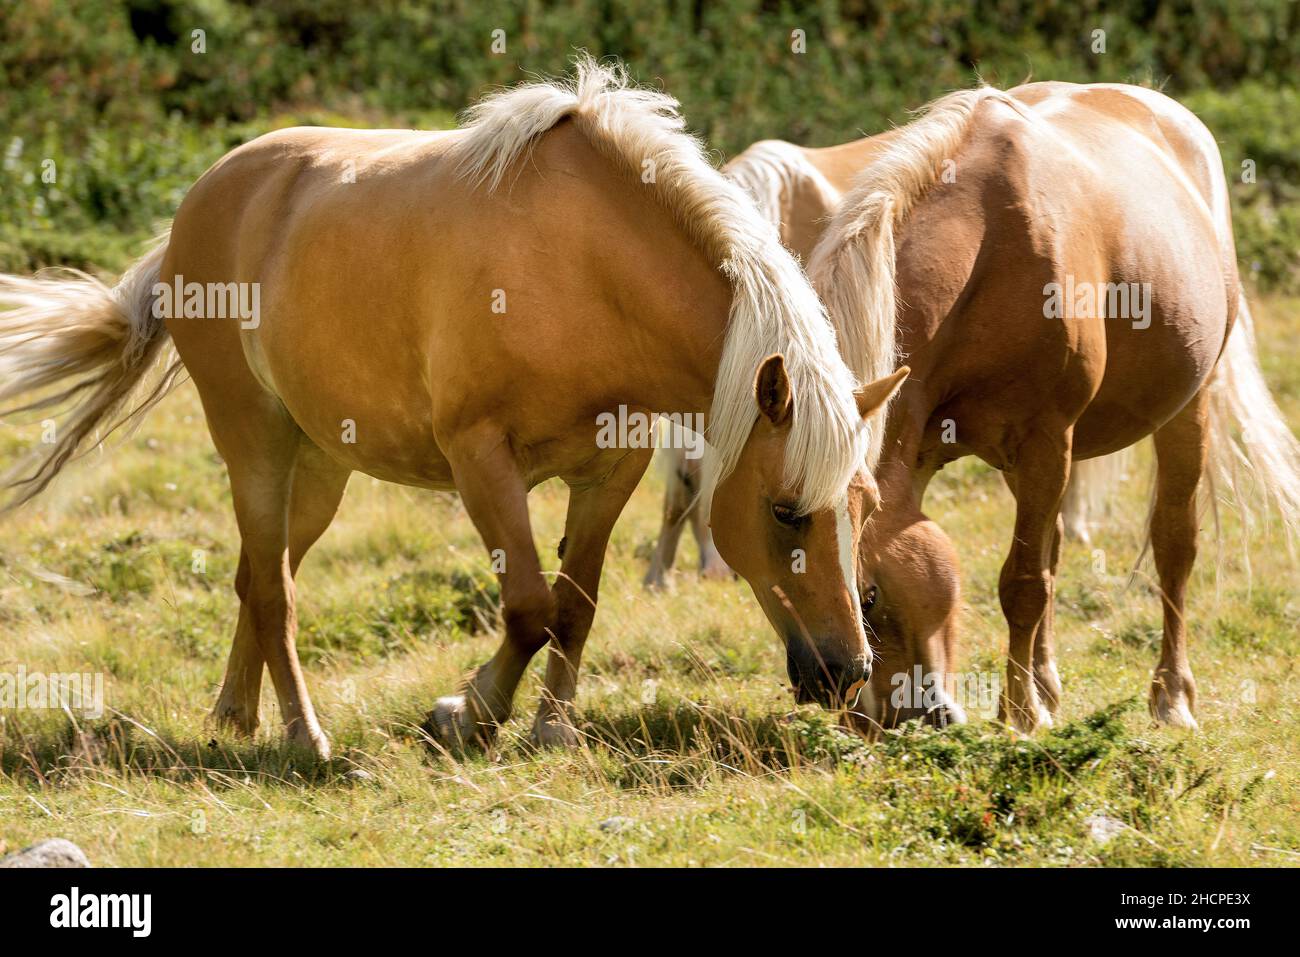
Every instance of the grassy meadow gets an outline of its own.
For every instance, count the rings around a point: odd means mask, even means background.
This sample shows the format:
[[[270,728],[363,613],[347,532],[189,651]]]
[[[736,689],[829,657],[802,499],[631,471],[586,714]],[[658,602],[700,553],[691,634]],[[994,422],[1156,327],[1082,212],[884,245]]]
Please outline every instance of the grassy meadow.
[[[522,685],[516,714],[494,753],[458,761],[429,754],[414,731],[433,700],[496,647],[500,632],[489,562],[457,498],[354,478],[337,521],[307,559],[299,577],[300,655],[336,757],[319,765],[282,746],[275,698],[266,680],[262,729],[252,742],[219,733],[208,724],[238,611],[231,583],[239,550],[223,466],[210,444],[195,391],[186,384],[114,451],[85,460],[32,507],[6,520],[0,540],[0,672],[103,672],[107,712],[96,720],[36,709],[0,711],[0,853],[55,835],[81,844],[95,865],[1293,865],[1300,861],[1300,673],[1300,579],[1276,523],[1245,529],[1227,508],[1217,572],[1210,519],[1189,607],[1201,731],[1192,735],[1152,726],[1144,702],[1159,643],[1160,617],[1148,560],[1130,587],[1126,575],[1140,548],[1147,497],[1147,449],[1115,498],[1113,519],[1089,547],[1067,543],[1057,595],[1064,720],[1052,731],[1019,741],[986,719],[941,732],[908,726],[871,745],[842,733],[823,711],[792,706],[780,645],[743,583],[699,582],[690,571],[694,548],[686,535],[673,591],[648,595],[639,584],[657,528],[661,478],[649,475],[616,528],[578,698],[583,745],[574,752],[531,753],[524,742],[540,686],[541,656]],[[965,574],[965,631],[957,671],[1001,674],[1006,641],[995,585],[1011,526],[1010,499],[997,475],[972,459],[947,470],[932,487],[928,507],[958,542]],[[1256,311],[1267,376],[1293,426],[1300,426],[1300,299],[1259,300]],[[551,569],[563,525],[564,487],[550,483],[532,494],[538,546]],[[6,423],[1,451],[7,460],[39,436],[39,424]]]

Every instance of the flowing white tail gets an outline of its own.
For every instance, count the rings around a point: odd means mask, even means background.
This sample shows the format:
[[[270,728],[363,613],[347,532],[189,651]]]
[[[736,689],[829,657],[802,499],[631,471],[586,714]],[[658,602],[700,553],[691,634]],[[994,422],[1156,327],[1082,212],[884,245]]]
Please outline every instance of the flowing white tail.
[[[1287,424],[1266,385],[1260,367],[1251,312],[1244,295],[1240,297],[1237,321],[1211,383],[1210,424],[1210,491],[1215,494],[1220,487],[1228,489],[1249,521],[1249,503],[1260,499],[1277,511],[1287,530],[1289,541],[1300,529],[1300,444]]]
[[[1133,446],[1108,455],[1073,462],[1062,508],[1065,530],[1068,536],[1086,544],[1091,542],[1091,533],[1109,515],[1112,490],[1124,480],[1133,466]]]
[[[56,422],[53,441],[36,449],[0,479],[4,487],[13,492],[0,509],[8,512],[39,494],[80,450],[96,447],[112,432],[124,424],[136,422],[175,385],[184,367],[174,355],[162,362],[168,338],[163,319],[153,315],[153,290],[166,246],[165,236],[151,252],[133,265],[113,288],[78,270],[50,270],[31,278],[0,274],[0,404],[21,396],[30,398],[24,404],[0,411],[1,416],[47,409],[62,409],[64,418]]]

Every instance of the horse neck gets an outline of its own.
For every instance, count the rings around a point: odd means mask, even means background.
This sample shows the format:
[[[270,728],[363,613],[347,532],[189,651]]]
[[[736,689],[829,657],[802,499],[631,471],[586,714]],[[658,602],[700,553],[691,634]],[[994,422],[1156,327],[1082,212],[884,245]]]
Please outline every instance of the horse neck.
[[[597,151],[574,123],[562,123],[540,139],[525,169],[566,171],[566,176],[524,176],[513,189],[520,205],[531,203],[546,213],[541,218],[551,224],[553,241],[590,272],[579,285],[606,301],[599,342],[576,344],[595,348],[617,370],[616,385],[624,399],[653,411],[708,414],[726,334],[732,299],[731,286],[684,227],[638,178]]]
[[[708,415],[726,336],[732,300],[731,285],[681,231],[665,217],[641,218],[638,236],[628,249],[603,257],[614,274],[603,277],[606,287],[616,290],[616,309],[627,320],[631,349],[623,358],[629,375],[629,397],[653,411]]]

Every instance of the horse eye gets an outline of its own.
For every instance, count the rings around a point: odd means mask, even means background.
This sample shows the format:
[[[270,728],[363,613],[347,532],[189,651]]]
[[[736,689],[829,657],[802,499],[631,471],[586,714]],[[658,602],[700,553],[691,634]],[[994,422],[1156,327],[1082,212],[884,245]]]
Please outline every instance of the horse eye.
[[[785,505],[777,504],[772,505],[772,513],[777,522],[787,526],[797,526],[800,522],[800,517],[796,509]]]
[[[864,614],[868,612],[873,607],[877,600],[878,594],[877,586],[871,584],[865,594],[861,599],[861,606]]]

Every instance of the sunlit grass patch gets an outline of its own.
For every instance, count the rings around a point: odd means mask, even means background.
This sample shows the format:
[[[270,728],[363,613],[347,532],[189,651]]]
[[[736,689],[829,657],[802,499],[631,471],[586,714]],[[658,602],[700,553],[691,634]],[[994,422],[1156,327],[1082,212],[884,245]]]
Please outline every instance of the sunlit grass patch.
[[[842,731],[831,714],[791,705],[781,646],[744,583],[697,581],[689,535],[669,593],[647,594],[640,583],[659,519],[660,478],[652,472],[615,529],[576,706],[581,745],[572,752],[535,752],[526,741],[541,685],[541,657],[525,677],[513,716],[492,752],[455,761],[428,751],[417,729],[427,710],[500,642],[499,595],[478,537],[457,499],[354,477],[338,517],[298,575],[299,652],[335,758],[319,763],[283,745],[271,682],[264,682],[261,729],[250,742],[209,724],[238,612],[232,584],[239,551],[223,466],[213,451],[193,389],[185,385],[116,451],[73,468],[47,496],[5,522],[0,540],[0,671],[92,672],[104,675],[106,713],[97,719],[33,709],[0,711],[0,842],[11,848],[57,834],[82,844],[95,864],[452,864],[1291,865],[1300,860],[1296,781],[1300,768],[1300,580],[1276,525],[1245,530],[1230,508],[1221,509],[1223,549],[1215,548],[1209,517],[1187,608],[1202,730],[1192,736],[1151,725],[1145,703],[1160,638],[1160,609],[1148,558],[1130,575],[1142,551],[1151,453],[1142,449],[1091,546],[1065,545],[1055,615],[1064,695],[1061,725],[1024,740],[985,720],[939,732],[910,725],[871,744]],[[956,541],[964,574],[960,671],[1002,674],[1007,638],[995,587],[1011,534],[1011,500],[997,472],[964,460],[936,478],[926,507]],[[554,571],[564,518],[564,489],[550,482],[532,493],[533,525],[544,568]],[[1261,343],[1287,343],[1300,333],[1300,302],[1268,299],[1258,309]],[[1300,364],[1280,346],[1264,358],[1271,375],[1292,382]],[[1300,392],[1281,390],[1279,401],[1300,422]]]

